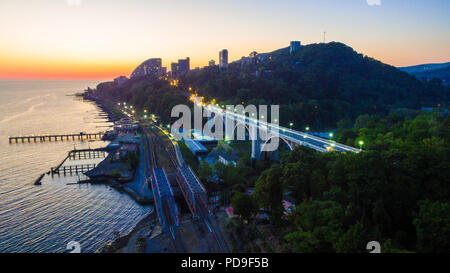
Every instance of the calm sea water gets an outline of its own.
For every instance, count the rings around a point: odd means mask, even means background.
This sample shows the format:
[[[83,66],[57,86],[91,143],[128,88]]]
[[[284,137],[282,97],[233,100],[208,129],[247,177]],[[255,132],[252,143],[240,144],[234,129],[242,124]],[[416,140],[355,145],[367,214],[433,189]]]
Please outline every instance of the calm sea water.
[[[103,141],[89,142],[58,142],[9,144],[7,136],[22,135],[91,132],[104,131],[109,123],[98,115],[99,110],[95,104],[81,101],[70,95],[83,90],[88,86],[95,87],[98,82],[88,81],[38,81],[0,80],[0,252],[64,252],[69,241],[79,241],[82,252],[93,252],[114,238],[114,232],[126,233],[152,208],[139,205],[127,195],[103,185],[66,185],[76,181],[78,177],[52,178],[46,175],[41,186],[36,186],[32,183],[43,173],[58,165],[75,146],[77,149],[104,146]]]

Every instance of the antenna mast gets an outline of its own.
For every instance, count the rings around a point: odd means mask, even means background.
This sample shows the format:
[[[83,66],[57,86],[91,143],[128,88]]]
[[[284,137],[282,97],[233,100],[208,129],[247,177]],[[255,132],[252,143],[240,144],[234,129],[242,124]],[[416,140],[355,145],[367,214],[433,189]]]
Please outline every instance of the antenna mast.
[[[327,42],[326,41],[326,31],[322,32],[324,33],[324,38],[323,43]]]

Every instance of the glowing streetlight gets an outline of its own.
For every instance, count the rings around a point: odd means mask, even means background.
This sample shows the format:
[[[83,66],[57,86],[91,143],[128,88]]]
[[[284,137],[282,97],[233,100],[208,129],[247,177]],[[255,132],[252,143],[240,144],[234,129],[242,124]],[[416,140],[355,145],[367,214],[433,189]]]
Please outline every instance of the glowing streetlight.
[[[307,132],[310,130],[310,127],[307,127],[305,128]]]
[[[147,111],[148,110],[144,109],[144,113],[147,113]]]
[[[364,141],[362,140],[359,141],[360,150],[362,150],[362,146],[364,145]]]
[[[291,130],[294,124],[292,122],[290,123],[289,124]]]
[[[333,133],[329,133],[329,137],[332,138],[333,137]]]

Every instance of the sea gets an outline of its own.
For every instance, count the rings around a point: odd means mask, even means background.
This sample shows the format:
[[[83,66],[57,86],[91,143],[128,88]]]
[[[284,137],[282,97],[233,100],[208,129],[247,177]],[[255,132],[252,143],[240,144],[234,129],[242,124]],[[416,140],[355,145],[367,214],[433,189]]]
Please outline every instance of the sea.
[[[118,236],[126,234],[146,215],[152,211],[151,206],[141,206],[126,194],[117,191],[106,185],[76,184],[78,180],[83,179],[82,175],[46,175],[39,186],[33,184],[40,175],[63,162],[70,150],[103,147],[109,143],[100,140],[92,141],[73,141],[9,143],[8,136],[62,134],[88,132],[103,132],[112,126],[94,103],[84,101],[73,95],[81,92],[88,87],[95,87],[100,81],[60,80],[0,80],[0,253],[63,253],[69,251],[68,244],[79,243],[81,253],[92,253]],[[102,158],[80,160],[65,160],[64,165],[74,165],[101,162]]]

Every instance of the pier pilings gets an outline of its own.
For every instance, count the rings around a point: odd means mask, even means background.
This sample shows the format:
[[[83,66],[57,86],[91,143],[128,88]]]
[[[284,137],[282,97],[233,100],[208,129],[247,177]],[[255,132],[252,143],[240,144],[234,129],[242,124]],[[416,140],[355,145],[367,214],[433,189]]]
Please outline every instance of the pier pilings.
[[[91,133],[69,134],[49,135],[27,136],[15,136],[9,137],[9,143],[24,143],[26,142],[31,143],[32,141],[37,142],[56,141],[61,140],[59,141],[64,141],[64,140],[68,141],[72,138],[72,141],[79,140],[84,141],[82,140],[100,139],[104,136],[105,132],[99,132],[97,133]]]

